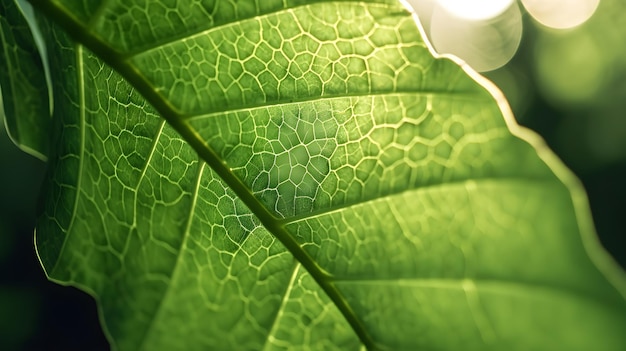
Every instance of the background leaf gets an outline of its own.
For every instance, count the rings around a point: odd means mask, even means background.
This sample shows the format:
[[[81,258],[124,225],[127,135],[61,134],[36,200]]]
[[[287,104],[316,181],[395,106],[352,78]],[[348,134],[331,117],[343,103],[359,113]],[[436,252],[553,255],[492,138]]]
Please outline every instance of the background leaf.
[[[617,348],[623,341],[619,333],[623,320],[623,298],[605,281],[589,261],[576,234],[578,230],[570,194],[537,156],[529,145],[510,135],[489,95],[449,61],[433,61],[420,40],[411,18],[397,7],[345,3],[303,7],[257,18],[272,23],[271,18],[299,14],[342,14],[336,27],[352,13],[360,24],[374,23],[377,30],[390,29],[389,42],[376,43],[362,61],[371,63],[367,72],[368,87],[339,74],[343,57],[345,67],[359,52],[339,53],[342,38],[354,48],[379,36],[347,32],[346,37],[331,38],[305,67],[314,73],[300,91],[310,93],[306,101],[283,101],[278,87],[262,87],[262,102],[256,94],[216,95],[215,110],[181,124],[180,118],[199,113],[195,108],[214,106],[190,94],[168,96],[167,86],[175,90],[177,84],[158,83],[159,75],[146,79],[149,72],[159,72],[140,54],[132,60],[120,55],[109,58],[191,143],[258,216],[259,220],[290,249],[316,281],[316,289],[327,291],[362,340],[396,348],[500,348],[513,345],[520,348]],[[79,182],[86,173],[84,147],[77,152],[58,153],[78,160],[81,177],[56,181],[80,189],[75,198],[86,204],[68,201],[66,206],[49,206],[50,211],[79,209],[66,225],[59,221],[60,228],[71,235],[53,238],[41,257],[54,277],[90,286],[101,298],[105,318],[119,318],[112,336],[130,344],[142,325],[157,320],[106,306],[106,293],[90,266],[102,270],[102,262],[116,261],[107,255],[78,249],[91,247],[73,243],[111,240],[116,231],[107,231],[108,237],[72,236],[74,219],[81,223],[99,207],[82,189],[99,182]],[[128,274],[111,285],[119,292],[132,285],[131,298],[142,297],[138,308],[154,309],[150,302],[165,289],[149,285],[150,270],[167,266],[167,255],[159,255],[158,243],[167,243],[180,258],[175,246],[186,248],[188,236],[158,238],[149,225],[123,237],[140,255],[123,251],[130,261],[140,262],[137,275]],[[148,201],[175,206],[181,201],[164,201],[165,183],[185,189],[183,180],[170,171],[183,169],[160,162],[166,171],[152,181],[144,215],[157,208]],[[87,99],[79,71],[78,95],[80,143],[85,142]],[[178,309],[163,303],[157,313],[168,315],[159,326],[172,332]],[[177,265],[169,272],[155,280],[176,287]],[[261,76],[270,66],[255,64],[246,71],[252,77]],[[267,173],[268,185],[263,186],[250,176]],[[220,114],[218,106],[233,104],[238,111]],[[76,67],[84,67],[88,60],[77,50]],[[315,179],[316,173],[323,178],[309,190],[306,175]],[[301,314],[293,314],[306,327],[316,325]],[[154,53],[173,61],[179,51]],[[309,140],[331,139],[327,149]],[[199,311],[207,320],[216,320],[210,309]],[[285,338],[272,335],[267,338],[273,346]],[[424,80],[415,78],[419,68],[427,68]],[[75,233],[96,229],[91,221]],[[134,237],[145,238],[141,246],[131,245]],[[92,42],[94,50],[104,52],[109,48]],[[106,279],[120,270],[104,268]],[[122,260],[125,274],[135,265]],[[141,61],[148,67],[141,75],[131,75],[141,71]],[[74,198],[59,190],[59,199]],[[178,39],[187,46],[195,38]],[[301,281],[294,275],[287,287]],[[229,56],[227,44],[223,52],[216,57]],[[115,212],[121,205],[98,212]],[[53,212],[55,222],[66,219]],[[214,133],[224,137],[221,147]],[[205,284],[215,292],[215,281]],[[283,38],[289,38],[289,30],[282,30]],[[289,315],[277,308],[276,316]],[[605,344],[597,345],[598,332]],[[504,158],[504,151],[518,159]],[[235,134],[242,140],[228,141]],[[277,160],[283,150],[286,160]],[[157,228],[177,227],[170,223]],[[259,105],[240,106],[250,101]],[[456,338],[441,338],[454,333]],[[192,76],[210,78],[211,74]]]
[[[2,89],[2,99],[5,115],[7,131],[16,144],[26,151],[37,157],[45,160],[48,154],[49,142],[49,129],[50,119],[48,89],[41,57],[32,34],[25,19],[15,1],[3,0],[0,4],[0,53],[2,57],[0,61],[0,85]]]

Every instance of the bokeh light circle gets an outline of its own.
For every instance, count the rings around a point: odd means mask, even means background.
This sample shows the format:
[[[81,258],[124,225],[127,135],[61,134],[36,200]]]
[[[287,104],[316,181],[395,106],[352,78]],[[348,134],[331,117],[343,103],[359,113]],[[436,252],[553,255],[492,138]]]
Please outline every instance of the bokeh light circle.
[[[499,13],[494,17],[478,20],[474,18],[459,18],[457,12],[450,12],[448,7],[440,6],[435,6],[430,25],[430,33],[431,41],[438,53],[445,54],[452,54],[462,59],[477,71],[482,72],[494,70],[504,65],[514,56],[521,41],[522,33],[522,18],[520,8],[516,2],[509,2],[509,7],[503,11],[494,11],[490,13]]]
[[[521,0],[524,6],[534,19],[545,26],[557,29],[564,29],[576,27],[589,19],[593,14],[597,8],[600,0]]]
[[[500,15],[511,7],[515,0],[475,0],[471,1],[467,0],[436,0],[437,4],[448,13],[459,18],[476,21],[487,20],[494,18]]]

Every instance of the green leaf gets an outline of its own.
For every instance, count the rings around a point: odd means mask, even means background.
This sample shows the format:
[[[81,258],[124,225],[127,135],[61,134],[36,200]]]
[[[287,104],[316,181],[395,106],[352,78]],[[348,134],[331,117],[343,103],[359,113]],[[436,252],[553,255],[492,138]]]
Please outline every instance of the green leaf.
[[[58,30],[47,30],[55,97],[55,142],[44,212],[37,227],[37,250],[50,279],[82,288],[97,297],[103,320],[113,346],[121,350],[287,349],[498,350],[617,350],[624,346],[626,321],[623,276],[597,247],[583,192],[575,180],[532,134],[519,128],[490,92],[453,61],[433,58],[411,14],[395,1],[291,1],[198,2],[126,1],[35,1],[36,6],[80,41],[76,45]]]
[[[48,154],[49,142],[49,129],[50,119],[48,89],[41,57],[25,18],[15,1],[3,0],[0,4],[0,84],[2,88],[2,99],[0,99],[4,106],[6,125],[8,133],[14,142],[24,150],[39,158],[46,159]]]

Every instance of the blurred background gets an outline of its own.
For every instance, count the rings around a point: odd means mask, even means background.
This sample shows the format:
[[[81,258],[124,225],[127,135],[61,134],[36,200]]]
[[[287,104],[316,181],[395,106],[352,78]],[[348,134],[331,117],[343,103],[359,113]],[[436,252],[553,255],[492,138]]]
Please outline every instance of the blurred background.
[[[519,123],[536,131],[582,181],[588,194],[595,223],[601,242],[622,267],[626,266],[626,3],[622,0],[601,0],[590,18],[582,24],[570,29],[552,29],[540,23],[529,14],[529,4],[538,1],[524,0],[526,7],[511,1],[518,10],[502,10],[519,19],[520,26],[498,22],[495,26],[513,28],[509,33],[494,35],[507,39],[497,48],[504,52],[502,62],[486,61],[484,75],[493,81],[506,95]],[[75,289],[48,282],[34,252],[33,233],[39,188],[45,172],[45,163],[19,150],[8,138],[3,124],[0,128],[0,286],[0,350],[108,350],[108,345],[100,328],[95,303],[91,297]],[[434,13],[432,7],[426,9],[426,17],[420,12],[423,23],[442,15]],[[427,26],[428,35],[442,33],[437,24]],[[559,0],[555,2],[567,3],[573,0]],[[440,47],[447,45],[445,36]],[[491,51],[486,57],[493,59]],[[484,64],[477,60],[476,66]],[[445,0],[440,3],[455,3]]]

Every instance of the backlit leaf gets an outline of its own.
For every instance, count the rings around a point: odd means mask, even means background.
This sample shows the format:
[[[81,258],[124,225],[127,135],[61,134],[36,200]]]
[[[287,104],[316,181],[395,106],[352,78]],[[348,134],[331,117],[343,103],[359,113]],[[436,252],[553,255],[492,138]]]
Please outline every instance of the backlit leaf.
[[[413,16],[397,1],[207,1],[203,2],[127,1],[41,1],[33,4],[76,38],[76,45],[59,31],[47,30],[55,98],[55,144],[45,208],[37,229],[38,253],[50,278],[81,287],[97,297],[112,345],[122,350],[288,349],[493,350],[618,350],[625,344],[626,313],[622,276],[596,247],[583,193],[557,160],[503,114],[495,97],[450,59],[435,59],[422,39]]]

